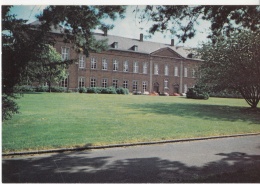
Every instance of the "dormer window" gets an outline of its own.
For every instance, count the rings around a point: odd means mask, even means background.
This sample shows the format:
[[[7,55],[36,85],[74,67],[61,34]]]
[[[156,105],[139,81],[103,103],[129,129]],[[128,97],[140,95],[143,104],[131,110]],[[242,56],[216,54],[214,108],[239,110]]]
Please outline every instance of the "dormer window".
[[[114,42],[113,44],[113,48],[117,49],[118,47],[118,42]]]
[[[134,45],[133,48],[134,51],[138,51],[138,46],[136,45]]]
[[[186,56],[189,58],[193,58],[194,54],[192,53],[190,53]]]

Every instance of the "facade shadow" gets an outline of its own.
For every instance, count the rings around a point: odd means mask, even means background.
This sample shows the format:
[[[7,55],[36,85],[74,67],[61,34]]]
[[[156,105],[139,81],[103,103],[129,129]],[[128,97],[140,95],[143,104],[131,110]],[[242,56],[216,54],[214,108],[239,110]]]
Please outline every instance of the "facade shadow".
[[[126,108],[137,109],[142,112],[146,113],[165,114],[173,115],[177,116],[186,117],[191,117],[189,118],[197,117],[205,119],[209,119],[211,120],[213,119],[226,121],[230,121],[234,122],[239,120],[242,121],[249,121],[254,124],[260,124],[260,111],[251,111],[244,107],[238,107],[219,105],[192,104],[174,103],[148,103],[146,104],[130,104],[126,105]]]
[[[222,158],[217,161],[207,163],[201,167],[193,166],[189,166],[177,160],[173,161],[162,159],[157,157],[122,159],[115,160],[113,157],[91,157],[85,152],[76,152],[72,153],[67,153],[57,154],[40,157],[32,157],[20,158],[4,159],[2,165],[2,182],[7,183],[23,183],[27,182],[32,183],[51,183],[104,183],[151,183],[184,182],[256,182],[260,182],[260,176],[258,173],[260,169],[260,155],[249,155],[241,152],[221,153],[216,154]]]

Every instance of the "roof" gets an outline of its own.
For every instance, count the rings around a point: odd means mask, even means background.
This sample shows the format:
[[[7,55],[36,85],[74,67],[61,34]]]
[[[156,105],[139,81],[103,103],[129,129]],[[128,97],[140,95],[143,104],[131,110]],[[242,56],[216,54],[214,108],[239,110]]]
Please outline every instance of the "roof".
[[[106,39],[108,40],[108,44],[110,47],[110,49],[117,50],[133,52],[134,51],[133,47],[136,46],[139,48],[134,52],[141,53],[150,54],[160,49],[165,48],[169,48],[175,52],[179,55],[184,58],[191,59],[199,60],[201,59],[192,58],[188,57],[188,55],[195,52],[196,51],[192,48],[185,47],[179,46],[172,46],[169,44],[155,42],[147,41],[140,41],[140,39],[127,38],[125,37],[110,35],[106,35],[99,33],[94,33],[94,37],[98,40]],[[64,31],[64,30],[61,26],[55,28],[53,25],[51,28],[51,32],[56,33],[60,33]],[[31,23],[31,25],[37,26],[37,25],[41,24],[40,21],[36,21]],[[113,46],[116,41],[117,43],[117,48],[113,47]],[[170,39],[169,42],[171,41]]]

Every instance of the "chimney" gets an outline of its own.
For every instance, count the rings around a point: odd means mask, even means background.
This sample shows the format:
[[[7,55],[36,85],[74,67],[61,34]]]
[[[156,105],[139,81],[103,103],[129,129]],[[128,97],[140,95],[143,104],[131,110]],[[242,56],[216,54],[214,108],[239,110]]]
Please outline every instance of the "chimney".
[[[141,32],[140,37],[140,41],[143,41],[143,34]]]
[[[107,36],[107,32],[108,32],[107,28],[104,28],[104,30],[103,28],[104,34],[102,35]]]
[[[174,46],[174,39],[171,39],[171,46]]]

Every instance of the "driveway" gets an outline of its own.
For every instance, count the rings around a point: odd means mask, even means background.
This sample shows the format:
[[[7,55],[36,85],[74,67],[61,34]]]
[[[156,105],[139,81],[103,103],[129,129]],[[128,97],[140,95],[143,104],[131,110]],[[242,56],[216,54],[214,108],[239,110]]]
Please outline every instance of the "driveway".
[[[69,183],[82,182],[86,183],[91,182],[108,182],[119,183],[128,182],[149,183],[154,182],[158,183],[165,182],[260,182],[260,178],[259,174],[260,168],[260,135],[255,136],[250,136],[197,141],[189,142],[161,144],[157,145],[129,147],[123,148],[114,148],[63,153],[26,156],[9,158],[3,158],[2,163],[2,183],[10,182],[14,183],[23,182],[38,182]]]

